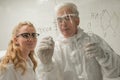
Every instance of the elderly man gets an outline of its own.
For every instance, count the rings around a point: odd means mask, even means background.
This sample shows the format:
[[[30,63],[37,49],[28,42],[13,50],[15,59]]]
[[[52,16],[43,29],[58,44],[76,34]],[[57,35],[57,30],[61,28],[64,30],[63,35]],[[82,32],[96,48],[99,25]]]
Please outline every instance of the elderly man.
[[[120,71],[118,66],[120,66],[120,59],[118,62],[118,56],[105,41],[98,36],[94,34],[88,34],[83,31],[79,26],[80,21],[79,14],[78,10],[76,5],[72,3],[64,3],[57,6],[56,7],[56,14],[58,27],[61,33],[61,34],[55,44],[51,37],[47,37],[43,39],[40,43],[40,46],[38,51],[38,55],[40,59],[41,63],[40,72],[42,74],[40,74],[43,79],[44,80],[103,80],[103,76],[110,77],[117,77],[120,75]]]

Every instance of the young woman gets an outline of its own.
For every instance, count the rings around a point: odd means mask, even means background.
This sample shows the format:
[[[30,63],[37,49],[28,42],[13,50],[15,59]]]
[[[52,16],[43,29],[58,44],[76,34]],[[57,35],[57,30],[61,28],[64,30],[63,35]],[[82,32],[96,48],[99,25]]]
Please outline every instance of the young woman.
[[[34,57],[34,51],[37,41],[37,37],[39,36],[38,32],[37,34],[35,28],[33,24],[29,22],[22,22],[18,24],[14,29],[12,33],[12,37],[8,46],[7,52],[6,53],[2,60],[1,59],[0,66],[0,80],[36,80],[36,77],[35,70],[37,66],[37,63]]]

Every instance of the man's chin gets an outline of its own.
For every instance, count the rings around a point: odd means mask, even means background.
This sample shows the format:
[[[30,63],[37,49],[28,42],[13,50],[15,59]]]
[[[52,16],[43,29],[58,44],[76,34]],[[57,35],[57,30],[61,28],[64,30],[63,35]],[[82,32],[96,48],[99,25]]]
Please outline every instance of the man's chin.
[[[29,49],[33,51],[35,48],[33,47],[29,47]]]
[[[72,35],[71,35],[67,33],[68,34],[64,33],[63,35],[65,38],[72,37]]]

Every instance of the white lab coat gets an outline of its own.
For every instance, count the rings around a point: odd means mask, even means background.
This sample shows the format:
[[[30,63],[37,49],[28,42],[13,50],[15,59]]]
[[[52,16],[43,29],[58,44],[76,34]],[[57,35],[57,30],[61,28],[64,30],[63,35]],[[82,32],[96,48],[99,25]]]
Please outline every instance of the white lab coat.
[[[24,75],[21,74],[21,70],[16,71],[14,68],[14,65],[10,63],[7,65],[6,71],[5,71],[1,73],[0,71],[0,80],[37,80],[37,77],[34,71],[33,70],[33,65],[30,59],[27,61],[27,70]]]
[[[120,59],[119,55],[115,54],[115,53],[107,43],[102,39],[98,36],[94,34],[93,35],[95,39],[99,45],[103,49],[104,53],[102,53],[105,57],[101,59],[98,59],[94,58],[88,59],[85,57],[83,56],[85,55],[84,52],[83,45],[84,47],[85,41],[84,43],[85,40],[88,36],[83,30],[79,28],[78,31],[78,33],[72,37],[69,38],[65,38],[61,36],[56,42],[55,44],[55,48],[53,58],[53,62],[47,65],[43,65],[41,62],[40,64],[38,72],[40,73],[39,76],[40,78],[41,76],[42,80],[85,80],[81,78],[81,74],[82,75],[87,78],[85,79],[88,80],[103,80],[103,76],[106,77],[110,78],[114,78],[119,77],[120,73]],[[82,59],[84,58],[86,59]]]

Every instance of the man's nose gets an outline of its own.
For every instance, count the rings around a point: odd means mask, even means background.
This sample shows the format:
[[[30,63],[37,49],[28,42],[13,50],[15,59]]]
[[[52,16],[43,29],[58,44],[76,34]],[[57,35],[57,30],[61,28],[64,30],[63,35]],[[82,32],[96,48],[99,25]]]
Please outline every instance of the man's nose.
[[[66,21],[63,17],[61,24],[66,24]]]

